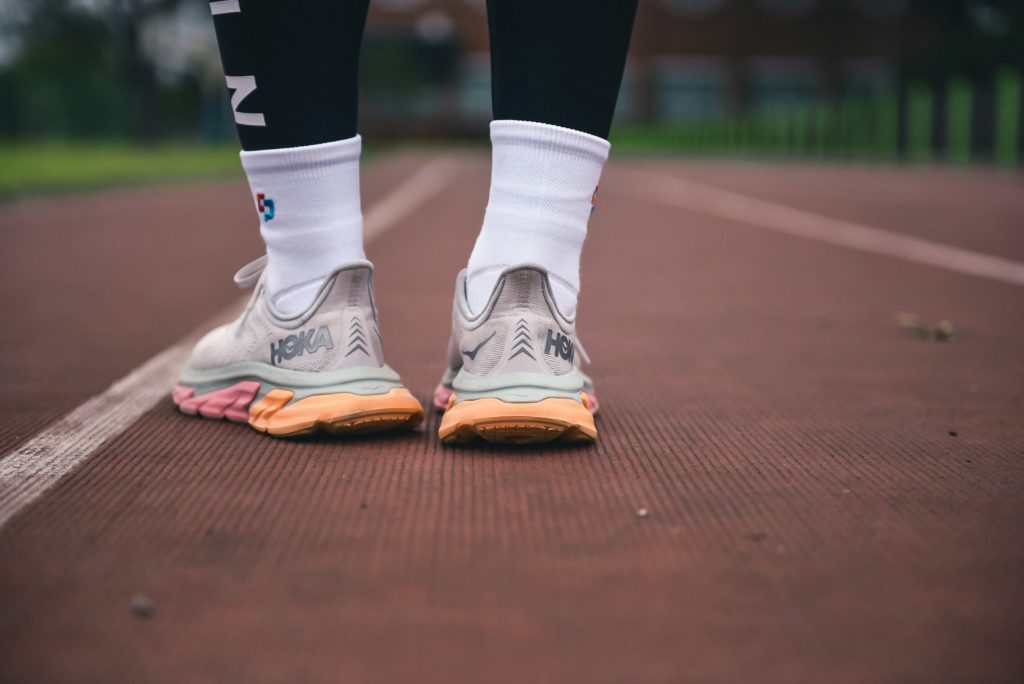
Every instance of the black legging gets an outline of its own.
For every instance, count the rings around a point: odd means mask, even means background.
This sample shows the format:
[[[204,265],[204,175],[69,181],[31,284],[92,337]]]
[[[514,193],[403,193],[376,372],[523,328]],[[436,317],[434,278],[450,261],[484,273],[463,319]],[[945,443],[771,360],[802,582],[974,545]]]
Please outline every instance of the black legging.
[[[369,0],[219,0],[211,3],[221,56],[231,92],[242,149],[255,150],[300,146],[351,138],[357,131],[358,60]],[[624,67],[637,0],[488,0],[492,64],[493,118],[531,121],[562,126],[607,138]]]
[[[638,0],[487,0],[491,49],[493,118],[529,121],[562,126],[607,139],[621,81]]]

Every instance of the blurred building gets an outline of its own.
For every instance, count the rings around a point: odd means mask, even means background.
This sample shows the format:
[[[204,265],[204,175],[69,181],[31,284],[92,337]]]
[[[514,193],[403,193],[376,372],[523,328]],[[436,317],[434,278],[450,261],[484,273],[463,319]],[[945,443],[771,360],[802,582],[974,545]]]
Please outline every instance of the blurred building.
[[[784,109],[835,99],[846,93],[875,93],[893,89],[897,82],[901,41],[910,27],[906,0],[641,0],[617,117],[620,122],[674,121]],[[376,0],[371,6],[365,61],[368,114],[382,116],[394,111],[381,91],[396,93],[390,82],[400,71],[389,74],[380,62],[394,65],[405,60],[413,70],[431,43],[439,54],[447,50],[447,57],[422,68],[437,67],[423,88],[410,84],[407,96],[418,114],[437,113],[439,122],[471,123],[489,118],[489,65],[485,0]],[[435,86],[448,80],[454,92],[438,93]]]
[[[734,150],[786,154],[930,158],[935,149],[951,159],[998,158],[1009,164],[1021,156],[1021,68],[1024,64],[1024,3],[1013,0],[641,0],[616,117],[617,127],[645,127],[663,134],[650,140],[652,149]],[[485,0],[375,0],[372,4],[364,52],[362,127],[390,132],[455,134],[480,130],[490,117],[490,88]]]

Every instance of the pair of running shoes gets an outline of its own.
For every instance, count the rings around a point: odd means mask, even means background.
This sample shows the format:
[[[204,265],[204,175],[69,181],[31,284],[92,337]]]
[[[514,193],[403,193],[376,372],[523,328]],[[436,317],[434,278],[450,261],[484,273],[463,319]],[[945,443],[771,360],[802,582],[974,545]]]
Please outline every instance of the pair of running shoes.
[[[256,288],[243,313],[233,322],[210,331],[198,342],[171,395],[182,413],[241,422],[276,437],[294,437],[321,431],[338,434],[357,434],[414,427],[424,419],[422,404],[403,385],[398,374],[384,362],[372,284],[373,266],[368,260],[343,264],[326,280],[309,308],[296,315],[285,315],[275,309],[264,284],[265,258],[258,259],[235,274],[236,285]],[[471,312],[466,300],[465,270],[457,276],[447,368],[432,396],[434,408],[443,412],[438,437],[445,443],[483,441],[516,444],[593,441],[597,434],[594,419],[598,406],[590,379],[579,368],[585,353],[576,337],[574,318],[563,315],[556,304],[546,270],[533,264],[510,267],[501,274],[483,311]]]

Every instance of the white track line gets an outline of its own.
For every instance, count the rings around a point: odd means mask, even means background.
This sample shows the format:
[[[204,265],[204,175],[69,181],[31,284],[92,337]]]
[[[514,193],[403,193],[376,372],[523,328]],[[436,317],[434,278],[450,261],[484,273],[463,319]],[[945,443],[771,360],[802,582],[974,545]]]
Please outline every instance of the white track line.
[[[211,15],[217,15],[231,13],[239,13],[240,11],[239,0],[211,0],[210,5]]]
[[[196,340],[206,330],[217,325],[227,317],[227,311],[222,313],[113,384],[105,391],[89,400],[47,427],[26,443],[5,455],[0,461],[0,527],[90,456],[101,444],[122,432],[167,395]],[[384,234],[419,206],[444,190],[454,176],[456,165],[452,159],[440,158],[423,165],[368,211],[364,220],[365,238],[369,241]],[[230,312],[238,312],[236,303],[230,307]]]
[[[711,215],[752,226],[874,254],[882,255],[1020,286],[1024,286],[1024,264],[1006,259],[838,219],[659,173],[643,170],[630,169],[618,172],[627,182],[615,185],[617,193],[623,193],[634,199],[648,199],[685,210]]]
[[[455,173],[456,161],[448,157],[440,157],[425,164],[411,175],[382,201],[375,204],[364,216],[364,238],[367,242],[374,239],[388,230],[401,221],[418,207],[445,189]]]

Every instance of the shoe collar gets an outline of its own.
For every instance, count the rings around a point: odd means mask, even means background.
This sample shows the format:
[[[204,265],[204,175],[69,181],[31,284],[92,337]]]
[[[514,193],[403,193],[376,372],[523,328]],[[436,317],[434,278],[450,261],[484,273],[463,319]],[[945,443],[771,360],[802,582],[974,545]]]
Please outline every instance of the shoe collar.
[[[241,289],[247,289],[255,286],[259,281],[265,271],[269,258],[264,254],[240,268],[233,276],[234,283]],[[370,261],[364,259],[351,261],[340,265],[324,279],[328,280],[340,271],[364,267],[373,271],[373,265]]]

